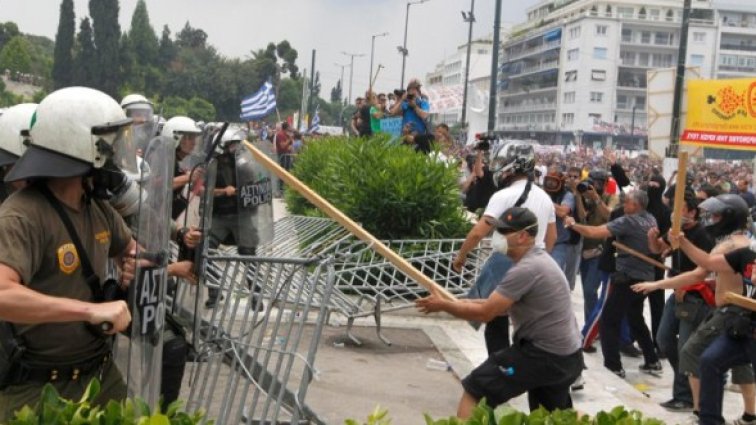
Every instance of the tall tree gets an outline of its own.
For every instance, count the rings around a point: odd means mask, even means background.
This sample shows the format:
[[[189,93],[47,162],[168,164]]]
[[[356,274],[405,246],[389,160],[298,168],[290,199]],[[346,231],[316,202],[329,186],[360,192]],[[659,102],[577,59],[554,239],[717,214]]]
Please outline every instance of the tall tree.
[[[207,33],[201,29],[191,27],[190,23],[187,21],[183,29],[177,34],[176,45],[180,47],[184,47],[197,49],[206,47]]]
[[[89,10],[92,21],[94,40],[98,61],[98,65],[93,79],[96,87],[112,96],[117,97],[120,81],[120,63],[119,59],[121,32],[118,20],[119,0],[89,0]]]
[[[2,50],[0,50],[0,69],[8,69],[15,72],[28,73],[31,71],[31,63],[30,46],[27,40],[21,36],[16,36],[6,43]]]
[[[98,66],[97,61],[97,56],[93,40],[92,28],[88,16],[81,21],[77,37],[75,63],[76,63],[75,83],[80,85],[87,86],[95,86],[94,81],[96,70]]]
[[[167,66],[174,58],[176,54],[176,49],[173,41],[171,37],[171,32],[168,26],[166,24],[163,28],[161,38],[159,44],[158,58],[158,62],[161,67]]]
[[[0,23],[0,49],[2,49],[7,42],[11,39],[16,36],[21,35],[19,30],[17,26],[14,22],[9,22],[4,23]]]
[[[332,103],[341,102],[343,96],[342,92],[343,92],[341,81],[342,80],[338,80],[336,84],[332,89],[331,92],[330,99]]]
[[[140,65],[157,65],[159,46],[158,39],[154,30],[150,23],[148,12],[144,0],[139,0],[132,16],[130,32],[129,33],[129,39],[134,56],[135,62]]]
[[[73,0],[62,0],[60,7],[59,23],[55,41],[54,60],[52,72],[53,86],[57,88],[69,86],[73,83],[74,78],[73,59],[73,54],[75,30],[75,18]]]

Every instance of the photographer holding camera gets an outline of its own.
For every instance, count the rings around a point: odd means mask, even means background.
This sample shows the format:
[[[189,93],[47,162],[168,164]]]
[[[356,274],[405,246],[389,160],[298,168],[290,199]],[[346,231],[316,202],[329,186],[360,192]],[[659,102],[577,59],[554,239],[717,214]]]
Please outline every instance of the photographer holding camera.
[[[581,172],[574,166],[568,173],[568,185],[574,196],[576,201],[577,218],[578,222],[592,226],[599,226],[605,224],[609,221],[611,211],[617,203],[617,197],[606,194],[604,190],[609,176],[607,172],[599,169],[590,172],[587,179],[580,181]],[[595,239],[584,237],[580,265],[580,271],[584,300],[584,318],[587,322],[598,300],[598,292],[600,287],[601,279],[598,266],[603,248],[602,239]]]
[[[397,97],[397,101],[390,110],[390,114],[396,116],[402,116],[402,127],[409,126],[409,130],[414,137],[414,142],[416,145],[416,149],[426,152],[430,150],[430,141],[432,136],[425,121],[429,118],[430,105],[428,101],[422,98],[422,94],[420,90],[422,84],[416,79],[412,79],[409,83],[406,91],[402,90],[395,90],[394,92]]]

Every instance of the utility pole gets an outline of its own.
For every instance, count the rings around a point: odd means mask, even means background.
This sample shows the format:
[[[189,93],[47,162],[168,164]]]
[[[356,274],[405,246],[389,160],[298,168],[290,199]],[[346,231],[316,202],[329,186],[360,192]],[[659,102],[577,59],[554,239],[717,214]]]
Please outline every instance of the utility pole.
[[[315,79],[315,69],[316,49],[312,49],[312,54],[310,86],[310,91],[308,100],[307,113],[308,114],[307,129],[309,130],[311,124],[312,116],[311,117],[312,111],[312,104],[314,95]]]
[[[405,23],[404,36],[403,46],[397,47],[398,51],[402,54],[402,61],[401,82],[400,87],[405,88],[404,84],[405,78],[406,58],[408,54],[407,44],[408,26],[408,19],[410,6],[416,4],[421,4],[426,2],[429,0],[418,0],[416,1],[408,1],[406,7]]]
[[[475,0],[471,0],[470,10],[468,13],[462,12],[464,22],[468,22],[469,24],[467,49],[466,56],[465,75],[463,91],[463,99],[462,108],[461,123],[463,128],[467,127],[466,123],[468,91],[471,50],[473,27],[474,21],[475,23],[474,8]]]
[[[689,23],[691,4],[691,0],[684,0],[679,49],[678,50],[678,60],[676,72],[676,77],[674,89],[674,94],[671,131],[670,136],[670,144],[667,150],[667,157],[673,158],[678,156],[679,146],[679,136],[681,124],[680,119],[681,111],[682,95],[685,81],[687,46]]]
[[[371,47],[370,64],[369,85],[369,89],[372,93],[373,75],[374,52],[375,41],[376,37],[383,37],[388,35],[388,32],[384,32],[379,34],[375,34],[371,36]]]
[[[343,54],[350,57],[350,78],[348,96],[348,103],[352,102],[353,73],[354,62],[354,58],[356,57],[360,57],[364,56],[364,54],[356,53],[350,53],[342,51],[342,55]]]
[[[349,64],[344,64],[334,63],[334,65],[341,68],[340,78],[339,82],[340,82],[341,95],[339,101],[343,102],[344,95],[343,97],[344,89],[344,68],[350,66]]]
[[[490,132],[494,131],[496,118],[497,93],[498,79],[498,61],[500,45],[500,34],[501,18],[502,0],[496,0],[494,23],[494,34],[490,82],[489,99],[489,112],[487,129]]]

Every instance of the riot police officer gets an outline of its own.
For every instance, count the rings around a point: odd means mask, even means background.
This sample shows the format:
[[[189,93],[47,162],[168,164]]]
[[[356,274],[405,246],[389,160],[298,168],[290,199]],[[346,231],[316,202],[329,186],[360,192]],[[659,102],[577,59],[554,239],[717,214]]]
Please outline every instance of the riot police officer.
[[[66,398],[79,398],[93,376],[101,378],[101,392],[95,400],[97,404],[125,397],[126,387],[119,372],[111,360],[111,346],[106,336],[125,330],[132,319],[124,301],[105,301],[99,276],[106,276],[107,258],[117,258],[124,269],[122,284],[133,280],[133,269],[123,266],[135,248],[135,243],[124,221],[109,204],[96,198],[110,177],[129,161],[118,157],[127,140],[131,123],[115,100],[100,91],[79,87],[60,89],[46,97],[37,108],[30,132],[31,143],[6,177],[6,181],[28,181],[28,186],[10,196],[0,208],[0,319],[12,323],[10,327],[21,352],[3,383],[0,393],[0,422],[24,405],[37,403],[43,384],[50,383]]]

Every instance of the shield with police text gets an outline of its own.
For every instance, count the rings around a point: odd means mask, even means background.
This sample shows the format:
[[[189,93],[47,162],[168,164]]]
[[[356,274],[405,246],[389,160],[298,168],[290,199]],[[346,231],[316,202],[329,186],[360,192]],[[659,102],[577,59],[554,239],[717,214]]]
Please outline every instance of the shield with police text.
[[[238,144],[235,153],[236,183],[236,196],[238,212],[238,239],[236,243],[241,254],[248,254],[256,251],[257,247],[269,243],[273,238],[273,181],[271,173],[254,158],[250,151],[241,144]],[[274,157],[271,144],[266,141],[258,141],[253,144],[257,149],[269,156]]]
[[[165,324],[165,302],[170,254],[171,210],[171,195],[175,155],[171,141],[163,136],[152,139],[145,148],[140,168],[141,175],[139,179],[141,194],[136,216],[134,220],[134,236],[137,242],[135,278],[130,285],[128,298],[132,319],[126,377],[130,396],[142,399],[153,409],[158,406],[160,396],[163,335]]]

